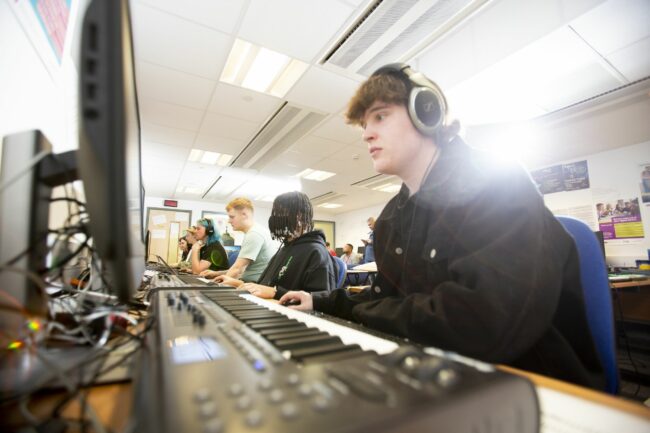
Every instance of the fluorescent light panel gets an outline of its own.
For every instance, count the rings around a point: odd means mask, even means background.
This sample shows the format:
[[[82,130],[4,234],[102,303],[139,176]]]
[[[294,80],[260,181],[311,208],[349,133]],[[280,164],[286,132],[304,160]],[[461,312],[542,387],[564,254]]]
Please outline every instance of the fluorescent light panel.
[[[329,172],[325,171],[316,170],[308,168],[297,174],[296,177],[312,180],[319,181],[323,181],[335,175],[336,173]]]
[[[342,204],[332,203],[324,203],[317,206],[318,207],[319,207],[331,209],[338,208],[343,206]]]
[[[377,187],[374,187],[373,190],[375,190],[389,193],[393,193],[399,191],[402,185],[398,184],[388,183],[389,184],[384,184]]]
[[[238,39],[236,39],[220,78],[220,81],[280,97],[283,97],[309,66],[305,63],[269,49]]]
[[[227,166],[227,165],[233,157],[233,155],[216,153],[218,152],[205,151],[198,149],[192,149],[188,157],[188,161],[193,162],[198,162],[202,164],[211,165]]]

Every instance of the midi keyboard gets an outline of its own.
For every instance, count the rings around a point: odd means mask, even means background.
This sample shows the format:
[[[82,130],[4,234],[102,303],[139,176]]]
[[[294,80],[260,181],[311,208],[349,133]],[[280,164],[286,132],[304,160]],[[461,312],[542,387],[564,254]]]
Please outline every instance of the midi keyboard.
[[[301,312],[235,290],[202,288],[178,290],[160,288],[153,294],[151,306],[156,322],[140,359],[136,387],[136,431],[224,433],[233,432],[418,432],[422,431],[532,433],[539,431],[539,410],[535,389],[526,379],[497,370],[491,365],[454,356],[427,354],[420,348],[392,337],[382,338],[378,332],[368,333],[362,327]]]

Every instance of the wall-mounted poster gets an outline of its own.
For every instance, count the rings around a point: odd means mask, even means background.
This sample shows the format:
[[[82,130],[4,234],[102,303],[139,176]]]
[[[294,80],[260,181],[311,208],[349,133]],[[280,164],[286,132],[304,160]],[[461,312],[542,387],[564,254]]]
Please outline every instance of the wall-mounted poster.
[[[589,180],[588,165],[586,160],[565,164],[557,165],[537,170],[531,172],[531,175],[538,187],[539,191],[543,194],[547,194],[565,191],[571,191],[590,188]]]
[[[590,188],[587,160],[562,165],[563,182],[565,191],[570,191]]]
[[[640,185],[642,202],[647,206],[650,206],[650,162],[641,165],[641,172],[640,176],[641,180]]]
[[[639,206],[638,198],[632,198],[630,199],[620,199],[608,202],[601,202],[596,204],[596,209],[598,217],[599,230],[603,232],[603,237],[605,241],[610,240],[633,239],[644,238],[644,231]]]

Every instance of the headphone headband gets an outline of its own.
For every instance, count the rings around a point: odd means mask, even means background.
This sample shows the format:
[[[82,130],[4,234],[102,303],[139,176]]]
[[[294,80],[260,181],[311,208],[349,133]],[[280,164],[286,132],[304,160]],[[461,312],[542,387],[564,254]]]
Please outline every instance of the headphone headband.
[[[443,125],[447,115],[447,102],[445,97],[440,88],[433,82],[427,78],[421,73],[411,69],[409,65],[402,63],[394,63],[383,66],[375,71],[371,76],[394,73],[399,74],[405,77],[411,83],[411,88],[409,92],[407,109],[411,120],[416,129],[425,135],[433,136],[439,128]]]

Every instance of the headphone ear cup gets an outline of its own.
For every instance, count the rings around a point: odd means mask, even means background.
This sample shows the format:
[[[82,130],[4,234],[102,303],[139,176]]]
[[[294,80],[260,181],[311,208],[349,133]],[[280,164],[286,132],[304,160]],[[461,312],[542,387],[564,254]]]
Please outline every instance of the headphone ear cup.
[[[445,115],[446,108],[444,104],[444,100],[441,100],[440,95],[432,89],[428,87],[413,87],[409,96],[408,111],[412,122],[418,131],[427,136],[432,136],[443,122]]]

